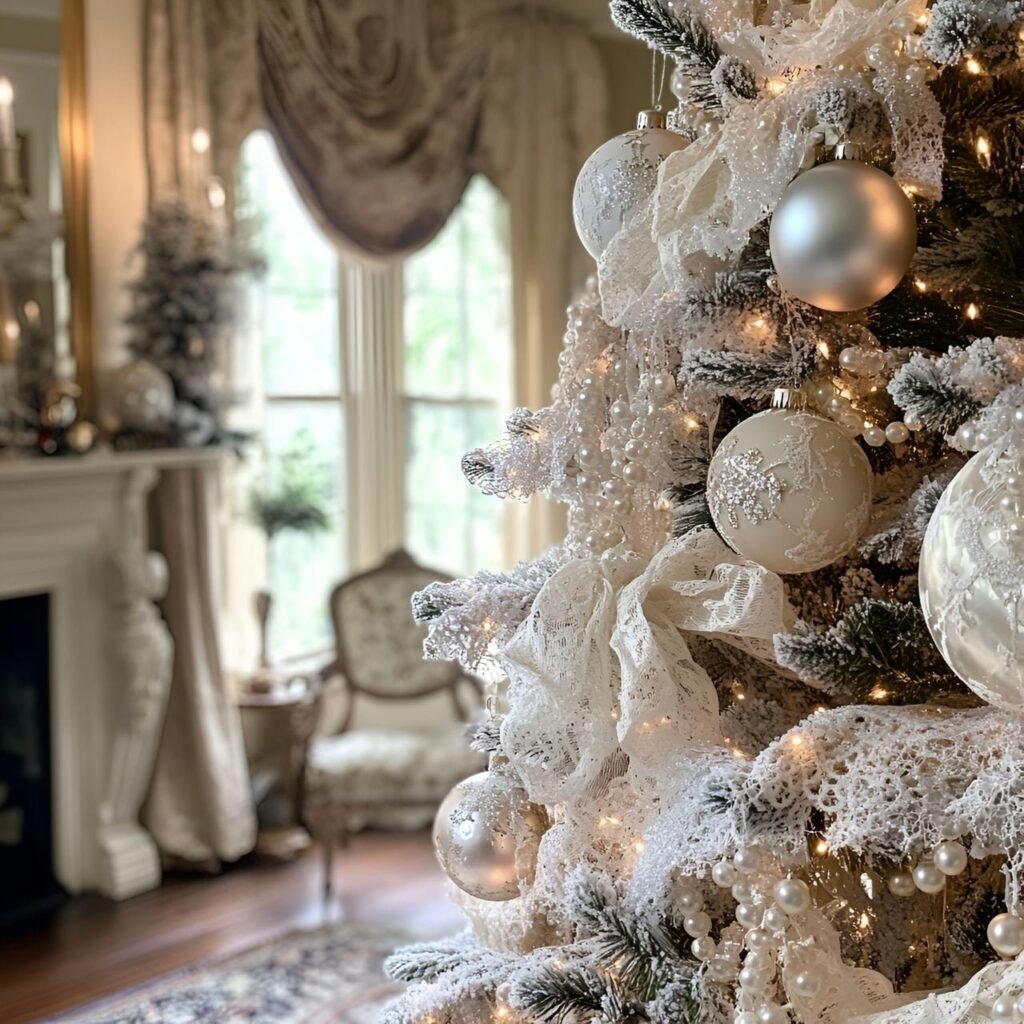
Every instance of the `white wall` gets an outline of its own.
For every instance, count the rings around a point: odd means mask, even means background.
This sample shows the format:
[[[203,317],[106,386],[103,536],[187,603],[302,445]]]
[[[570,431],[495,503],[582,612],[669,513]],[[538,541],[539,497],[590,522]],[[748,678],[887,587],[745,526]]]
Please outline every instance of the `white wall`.
[[[145,211],[145,169],[143,139],[143,92],[141,38],[141,0],[86,0],[86,75],[92,139],[89,186],[95,340],[100,371],[121,361],[124,332],[121,322],[126,309],[125,283],[128,273],[127,260],[136,243],[139,226]]]

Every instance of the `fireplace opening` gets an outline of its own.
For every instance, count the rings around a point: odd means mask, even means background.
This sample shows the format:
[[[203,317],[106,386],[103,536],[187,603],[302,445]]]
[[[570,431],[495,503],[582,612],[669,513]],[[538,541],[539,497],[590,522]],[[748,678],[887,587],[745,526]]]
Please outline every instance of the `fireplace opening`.
[[[67,896],[54,877],[50,704],[49,594],[38,594],[0,600],[0,935],[22,931],[50,915]]]

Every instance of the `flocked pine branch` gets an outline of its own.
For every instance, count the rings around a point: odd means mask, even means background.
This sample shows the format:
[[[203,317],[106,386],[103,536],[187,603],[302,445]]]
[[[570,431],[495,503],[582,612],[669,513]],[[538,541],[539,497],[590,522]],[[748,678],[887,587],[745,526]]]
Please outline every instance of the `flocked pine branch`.
[[[1024,4],[1019,0],[935,0],[931,8],[931,18],[922,40],[924,53],[938,64],[956,64],[969,54],[984,63],[991,70],[998,70],[1016,57],[1016,30],[1024,14]]]
[[[642,40],[674,61],[681,72],[690,78],[690,99],[703,107],[718,107],[725,92],[740,98],[753,98],[757,90],[749,69],[733,57],[724,58],[709,28],[693,13],[685,9],[670,10],[661,0],[611,0],[610,7],[613,22],[621,30]]]
[[[946,368],[920,354],[915,354],[893,377],[888,386],[889,393],[898,407],[931,430],[952,433],[958,426],[978,413],[980,405],[965,388],[955,382]]]
[[[883,699],[898,703],[914,703],[935,697],[937,693],[962,692],[962,687],[949,673],[932,641],[918,604],[865,599],[852,607],[834,626],[822,631],[806,629],[790,634],[780,634],[775,637],[776,659],[781,666],[795,672],[800,679],[846,701],[855,703]]]
[[[614,970],[616,977],[629,992],[642,1002],[653,999],[660,988],[674,979],[693,976],[695,964],[689,954],[690,938],[683,929],[674,927],[672,921],[655,922],[625,906],[620,892],[614,881],[600,873],[581,871],[576,874],[570,887],[570,905],[573,919],[577,925],[577,939],[586,942],[600,966]]]
[[[672,505],[672,531],[674,537],[682,537],[696,529],[708,527],[713,528],[713,521],[708,503],[706,491],[701,488],[685,493],[670,491],[667,496]]]
[[[917,559],[926,529],[937,504],[949,481],[951,475],[947,473],[936,478],[927,477],[915,490],[896,521],[862,539],[857,548],[861,554],[885,564],[894,564]]]
[[[435,941],[413,944],[400,948],[385,960],[384,972],[395,980],[405,982],[434,981],[440,976],[464,964],[481,950],[468,931]]]
[[[729,395],[739,400],[762,402],[770,399],[776,388],[798,386],[813,366],[804,364],[788,347],[780,345],[766,353],[729,352],[700,349],[692,349],[684,353],[679,376],[681,385],[691,384],[703,386],[717,395]]]
[[[643,1006],[626,996],[620,983],[610,975],[579,966],[561,969],[547,968],[518,981],[513,987],[510,1001],[513,1007],[543,1022],[554,1024],[565,1024],[570,1021],[599,1019],[606,1024],[630,1024],[647,1019]]]

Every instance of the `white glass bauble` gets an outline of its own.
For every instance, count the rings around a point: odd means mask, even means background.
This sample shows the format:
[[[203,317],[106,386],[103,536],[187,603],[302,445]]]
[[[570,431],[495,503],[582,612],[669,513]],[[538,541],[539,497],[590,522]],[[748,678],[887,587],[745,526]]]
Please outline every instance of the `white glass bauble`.
[[[776,408],[754,415],[734,428],[719,445],[710,464],[707,489],[708,503],[716,527],[725,541],[741,555],[777,573],[805,573],[831,564],[853,546],[867,523],[871,507],[872,472],[865,453],[838,423],[812,413]]]
[[[929,523],[921,551],[919,575],[921,607],[932,636],[945,661],[968,687],[990,704],[1010,710],[1024,710],[1024,605],[1019,601],[1024,581],[1024,519],[1001,502],[1024,472],[1019,435],[1014,434],[973,456],[954,478],[941,497]]]
[[[637,128],[617,136],[600,146],[585,162],[576,180],[573,197],[573,216],[580,240],[592,257],[598,259],[621,228],[632,220],[647,202],[655,190],[660,163],[670,154],[686,147],[689,141],[683,136],[664,127],[664,118],[659,111],[645,111],[639,115]]]
[[[791,184],[774,211],[770,227],[770,248],[777,276],[784,287],[799,298],[819,308],[836,312],[859,310],[877,302],[894,289],[907,272],[916,248],[917,233],[914,206],[894,179],[880,169],[856,160],[842,159],[817,166],[799,175]]]
[[[439,862],[450,879],[462,890],[479,899],[494,901],[508,900],[520,896],[522,886],[532,883],[540,839],[547,827],[547,817],[542,807],[530,802],[524,790],[512,779],[499,771],[487,771],[471,776],[454,787],[442,803],[435,818],[433,836]]]
[[[115,370],[111,376],[109,387],[111,410],[122,427],[137,429],[156,429],[167,424],[174,410],[175,399],[173,383],[168,375],[153,363],[142,359],[136,359]]]

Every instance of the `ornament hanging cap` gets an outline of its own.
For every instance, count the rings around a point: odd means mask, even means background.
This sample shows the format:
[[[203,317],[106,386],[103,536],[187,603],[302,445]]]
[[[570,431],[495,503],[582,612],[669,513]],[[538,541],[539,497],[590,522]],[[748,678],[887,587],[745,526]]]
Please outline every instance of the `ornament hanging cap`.
[[[843,140],[836,144],[832,154],[831,159],[836,160],[851,160],[864,161],[866,148],[862,143],[852,142]]]
[[[647,109],[639,112],[637,116],[637,129],[646,129],[650,128],[661,129],[666,129],[666,114],[661,109]]]
[[[804,411],[807,407],[807,397],[801,390],[790,388],[777,388],[774,392],[770,408],[798,411]]]

